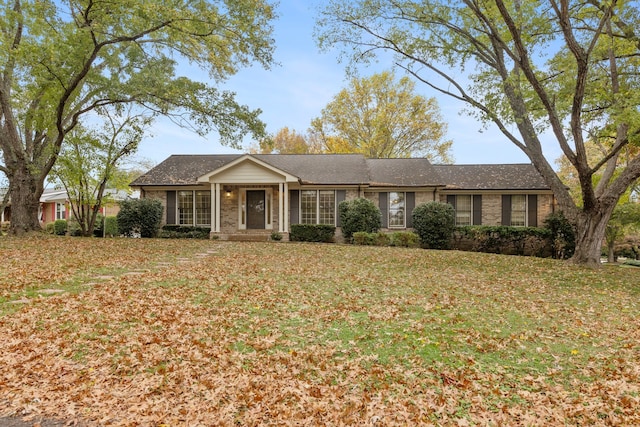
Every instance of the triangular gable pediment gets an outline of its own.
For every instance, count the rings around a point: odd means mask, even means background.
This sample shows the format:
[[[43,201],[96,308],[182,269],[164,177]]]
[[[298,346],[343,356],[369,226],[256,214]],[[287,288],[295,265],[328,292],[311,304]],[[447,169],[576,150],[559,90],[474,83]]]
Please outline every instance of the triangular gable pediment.
[[[269,164],[257,159],[250,155],[245,155],[217,169],[199,177],[197,182],[212,183],[241,184],[270,184],[286,182],[298,182],[298,178]]]

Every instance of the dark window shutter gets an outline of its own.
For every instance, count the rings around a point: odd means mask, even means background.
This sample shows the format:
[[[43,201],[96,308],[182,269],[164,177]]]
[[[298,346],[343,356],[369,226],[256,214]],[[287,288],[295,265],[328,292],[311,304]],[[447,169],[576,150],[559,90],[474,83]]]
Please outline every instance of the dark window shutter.
[[[299,190],[291,190],[289,193],[290,220],[290,224],[299,224]]]
[[[446,197],[447,203],[454,207],[454,211],[456,208],[456,196],[454,195],[447,195]]]
[[[472,224],[475,225],[482,225],[482,195],[473,195],[473,219]]]
[[[336,193],[336,217],[337,215],[336,222],[336,226],[339,227],[341,226],[340,216],[339,213],[339,209],[338,207],[341,202],[346,200],[346,190],[337,190]]]
[[[379,208],[381,212],[381,222],[382,228],[388,228],[388,193],[386,192],[380,192],[379,195]]]
[[[529,195],[528,198],[528,226],[532,227],[536,227],[538,226],[537,221],[537,195]]]
[[[412,215],[413,211],[415,208],[415,192],[407,192],[405,197],[406,209],[406,227],[408,228],[412,228],[413,226]]]
[[[166,198],[166,223],[171,225],[176,224],[176,191],[167,191]]]
[[[511,225],[511,195],[502,195],[502,216],[501,221],[503,226],[507,226]]]

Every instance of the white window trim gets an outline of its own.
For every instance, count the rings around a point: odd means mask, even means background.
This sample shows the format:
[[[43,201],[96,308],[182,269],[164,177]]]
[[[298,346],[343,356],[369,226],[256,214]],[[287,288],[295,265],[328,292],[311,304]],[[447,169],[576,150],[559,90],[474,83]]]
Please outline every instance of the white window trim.
[[[246,188],[239,188],[238,207],[238,230],[247,230],[246,217],[246,191],[265,191],[265,204],[267,205],[265,209],[265,230],[273,230],[273,188],[269,187],[254,187]]]
[[[336,226],[337,222],[338,211],[337,196],[337,191],[334,189],[305,188],[300,190],[300,199],[298,205],[298,217],[301,224],[302,214],[302,191],[314,191],[316,200],[316,208],[315,219],[314,223],[309,225],[331,225]],[[319,220],[320,216],[320,191],[332,191],[334,196],[334,207],[333,224],[320,224]]]
[[[511,196],[510,219],[510,226],[515,227],[528,227],[529,211],[529,199],[528,194],[512,194]],[[516,196],[523,196],[524,198],[524,225],[513,225],[513,212],[514,214],[513,205],[513,197]]]
[[[458,215],[457,217],[458,209],[458,197],[463,196],[469,197],[470,201],[470,211],[469,224],[470,226],[474,225],[474,195],[472,194],[455,194],[456,202],[455,214],[456,226],[460,226],[460,224],[458,224]],[[468,224],[463,225],[465,226]]]
[[[407,211],[407,200],[405,191],[388,191],[387,194],[387,225],[389,229],[407,229],[407,217],[406,219]],[[403,220],[403,225],[391,225],[391,194],[393,193],[404,194],[403,201],[404,199]]]
[[[175,211],[175,219],[176,225],[184,226],[205,227],[212,227],[212,224],[197,224],[196,203],[196,192],[207,192],[208,190],[176,190]],[[192,194],[192,222],[189,224],[185,223],[185,224],[180,223],[180,205],[179,200],[180,196],[180,192],[185,192],[190,191]],[[210,200],[210,217],[213,210],[213,200]]]

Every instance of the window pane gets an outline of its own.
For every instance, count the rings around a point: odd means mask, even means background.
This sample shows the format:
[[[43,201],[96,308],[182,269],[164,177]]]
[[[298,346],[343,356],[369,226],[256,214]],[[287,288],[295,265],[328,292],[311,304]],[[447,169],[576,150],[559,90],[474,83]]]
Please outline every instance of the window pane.
[[[319,215],[318,224],[335,225],[335,192],[331,190],[323,190],[319,192]]]
[[[193,191],[178,191],[178,223],[182,225],[193,225]]]
[[[211,225],[211,195],[210,191],[196,191],[195,194],[196,223],[198,225]]]
[[[316,224],[317,218],[317,191],[313,190],[307,190],[301,191],[300,198],[300,224]]]
[[[513,195],[511,198],[511,226],[526,226],[526,195]]]
[[[456,225],[461,226],[468,225],[472,225],[472,200],[471,195],[457,195],[456,198]]]
[[[405,227],[405,192],[389,192],[389,227]]]
[[[65,219],[65,212],[66,208],[64,203],[56,203],[56,219]]]

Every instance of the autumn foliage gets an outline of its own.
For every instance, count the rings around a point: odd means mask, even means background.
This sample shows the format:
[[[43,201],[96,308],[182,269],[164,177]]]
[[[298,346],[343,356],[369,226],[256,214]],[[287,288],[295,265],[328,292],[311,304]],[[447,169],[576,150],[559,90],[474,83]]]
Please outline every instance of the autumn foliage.
[[[235,243],[214,241],[150,239],[87,239],[51,237],[27,239],[0,239],[3,268],[0,274],[0,416],[18,415],[30,419],[45,417],[94,425],[148,426],[239,425],[636,425],[640,423],[640,317],[638,309],[639,270],[628,268],[582,269],[556,260],[403,248],[293,243]]]

